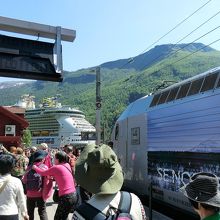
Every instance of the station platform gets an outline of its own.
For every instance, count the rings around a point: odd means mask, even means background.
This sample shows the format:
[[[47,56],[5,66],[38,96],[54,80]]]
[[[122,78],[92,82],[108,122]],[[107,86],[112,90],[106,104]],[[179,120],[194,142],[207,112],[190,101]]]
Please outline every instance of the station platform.
[[[49,220],[53,220],[54,216],[57,206],[57,204],[56,204],[51,200],[53,199],[49,199],[47,203],[47,210],[48,218]],[[152,215],[152,220],[172,220],[172,219],[160,213],[153,210]],[[35,208],[35,220],[40,220],[39,216],[37,212],[37,208]],[[149,211],[148,207],[144,206],[147,218],[148,216],[149,218]],[[69,216],[69,220],[73,219],[72,218],[72,212]]]

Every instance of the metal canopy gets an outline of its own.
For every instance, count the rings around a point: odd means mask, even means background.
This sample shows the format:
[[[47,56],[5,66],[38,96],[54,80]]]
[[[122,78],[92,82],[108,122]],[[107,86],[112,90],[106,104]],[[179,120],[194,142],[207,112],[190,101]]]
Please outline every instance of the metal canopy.
[[[62,75],[63,70],[62,63],[62,49],[61,40],[68,41],[74,41],[76,35],[74,30],[64,29],[60,27],[54,27],[47,25],[7,18],[0,16],[0,30],[43,37],[53,39],[55,39],[55,43],[51,43],[34,40],[30,40],[26,39],[0,35],[0,76],[9,77],[31,79],[61,82],[63,80]]]
[[[28,35],[37,36],[52,39],[56,39],[57,33],[56,27],[48,25],[31,22],[4,17],[0,16],[0,30],[17,33]],[[75,40],[76,35],[76,31],[74,30],[69,29],[61,28],[61,40],[65,41],[72,42]]]

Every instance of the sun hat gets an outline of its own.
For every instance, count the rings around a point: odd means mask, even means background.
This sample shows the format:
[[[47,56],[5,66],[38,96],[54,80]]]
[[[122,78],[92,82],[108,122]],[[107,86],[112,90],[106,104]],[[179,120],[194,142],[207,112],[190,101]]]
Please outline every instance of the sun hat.
[[[121,189],[123,182],[123,176],[122,169],[119,163],[116,155],[112,149],[109,146],[102,144],[98,145],[88,145],[84,148],[76,162],[75,171],[75,176],[77,183],[88,191],[95,194],[113,194],[117,192]]]
[[[202,172],[196,174],[191,177],[191,181],[186,185],[180,189],[184,194],[184,195],[190,199],[199,203],[207,204],[212,206],[219,207],[220,207],[220,196],[219,185],[219,181],[217,176],[211,173]]]
[[[35,161],[40,160],[45,158],[48,154],[46,151],[42,150],[37,150],[39,151],[34,152],[33,157],[33,161]]]

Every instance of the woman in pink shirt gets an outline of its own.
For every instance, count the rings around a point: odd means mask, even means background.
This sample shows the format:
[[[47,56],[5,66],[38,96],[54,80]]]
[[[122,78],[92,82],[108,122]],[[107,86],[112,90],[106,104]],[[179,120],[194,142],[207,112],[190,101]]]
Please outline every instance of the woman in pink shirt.
[[[38,173],[42,175],[43,176],[53,176],[58,186],[59,190],[59,200],[57,209],[54,218],[54,220],[63,220],[68,218],[68,215],[72,210],[77,202],[77,195],[75,186],[74,181],[75,183],[71,168],[68,162],[68,157],[65,152],[59,152],[55,154],[55,159],[54,161],[55,165],[47,170],[42,170],[37,167],[38,166],[33,166],[33,169]]]
[[[27,193],[27,207],[29,218],[29,220],[34,220],[34,211],[36,206],[38,209],[38,213],[41,220],[48,220],[48,218],[46,208],[46,200],[51,196],[53,187],[53,183],[50,177],[37,178],[35,173],[33,173],[32,166],[31,164],[27,169],[25,174],[24,175],[22,180],[25,185],[26,185]],[[32,162],[34,166],[38,167],[38,169],[43,170],[47,170],[48,168],[44,163],[44,161],[48,153],[42,150],[37,150],[33,155]],[[35,176],[36,178],[33,177]]]

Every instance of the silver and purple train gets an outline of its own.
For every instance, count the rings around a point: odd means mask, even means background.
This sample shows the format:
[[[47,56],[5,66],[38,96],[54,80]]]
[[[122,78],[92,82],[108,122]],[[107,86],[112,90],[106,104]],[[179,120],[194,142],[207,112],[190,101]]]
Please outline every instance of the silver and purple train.
[[[119,158],[125,174],[125,184],[126,188],[130,189],[141,195],[148,195],[149,191],[149,184],[152,183],[153,198],[165,203],[192,213],[192,209],[187,199],[179,192],[179,188],[185,185],[194,173],[201,172],[213,172],[220,178],[220,67],[218,67],[175,84],[155,93],[155,94],[141,98],[130,104],[117,120],[112,133],[112,138],[114,145],[114,149]]]

